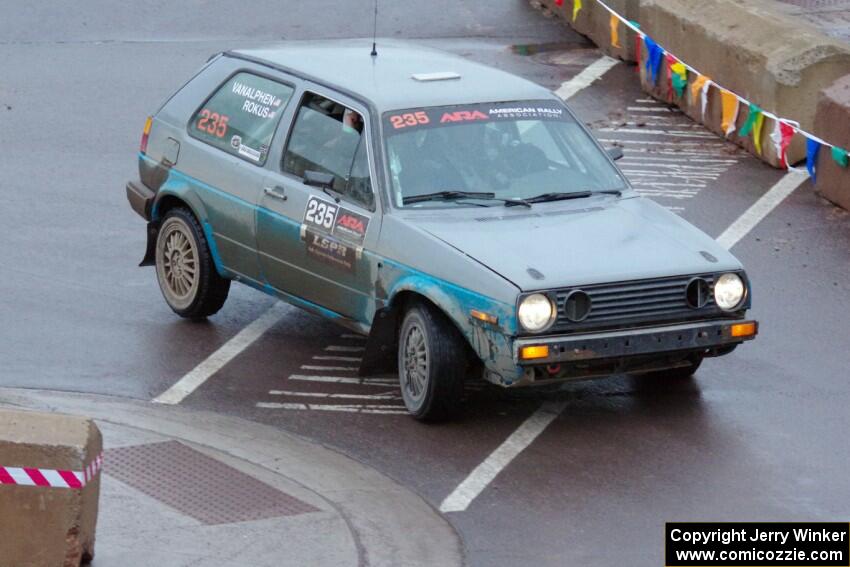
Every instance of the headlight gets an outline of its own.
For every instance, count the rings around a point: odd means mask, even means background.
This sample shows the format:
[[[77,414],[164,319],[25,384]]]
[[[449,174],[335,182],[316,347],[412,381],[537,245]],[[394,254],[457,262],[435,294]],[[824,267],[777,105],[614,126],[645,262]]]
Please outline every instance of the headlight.
[[[518,318],[520,323],[525,330],[533,332],[538,332],[543,330],[551,324],[555,317],[556,311],[555,306],[547,296],[538,293],[527,296],[520,303],[518,309]]]
[[[745,292],[745,287],[741,277],[733,273],[727,273],[720,276],[716,281],[714,287],[714,295],[717,306],[726,311],[731,311],[738,307],[744,298]]]

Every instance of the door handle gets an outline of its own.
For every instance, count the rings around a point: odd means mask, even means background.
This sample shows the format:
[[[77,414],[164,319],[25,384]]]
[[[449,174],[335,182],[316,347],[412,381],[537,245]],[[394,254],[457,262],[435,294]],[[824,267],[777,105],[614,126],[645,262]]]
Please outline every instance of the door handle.
[[[279,186],[272,187],[264,187],[264,193],[269,197],[281,200],[287,200],[287,196],[284,193],[284,188]]]

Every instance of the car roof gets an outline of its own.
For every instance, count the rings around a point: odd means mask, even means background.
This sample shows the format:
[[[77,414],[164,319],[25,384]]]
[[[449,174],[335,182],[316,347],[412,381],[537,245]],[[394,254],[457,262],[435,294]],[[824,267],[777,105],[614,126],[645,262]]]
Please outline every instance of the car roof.
[[[289,42],[271,48],[243,49],[228,52],[229,55],[251,59],[277,67],[320,83],[336,87],[367,100],[380,112],[418,107],[556,98],[549,90],[515,75],[442,51],[407,42],[379,38],[377,42],[377,57],[371,57],[371,40],[361,39]],[[413,79],[413,74],[454,73],[461,75],[459,79],[420,81]]]

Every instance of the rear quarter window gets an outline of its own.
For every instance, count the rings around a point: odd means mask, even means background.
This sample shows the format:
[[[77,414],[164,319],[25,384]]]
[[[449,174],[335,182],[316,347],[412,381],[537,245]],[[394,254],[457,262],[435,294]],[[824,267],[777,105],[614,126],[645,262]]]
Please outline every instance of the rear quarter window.
[[[291,86],[249,72],[241,72],[232,77],[220,87],[195,113],[189,125],[189,131],[191,135],[221,150],[259,165],[264,164],[268,153],[268,149],[280,118],[294,90]]]

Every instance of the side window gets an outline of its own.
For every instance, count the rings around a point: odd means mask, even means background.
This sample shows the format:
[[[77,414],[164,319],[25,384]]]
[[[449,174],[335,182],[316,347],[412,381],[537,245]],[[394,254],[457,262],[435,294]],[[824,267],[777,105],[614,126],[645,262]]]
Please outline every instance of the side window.
[[[334,178],[333,190],[370,209],[374,202],[370,179],[363,117],[356,111],[319,95],[307,93],[303,99],[295,120],[282,161],[282,170],[303,178],[307,170],[331,174]]]
[[[189,126],[191,135],[229,153],[260,165],[264,163],[275,130],[285,107],[293,92],[294,88],[251,73],[244,72],[235,75],[216,91],[194,115]]]

